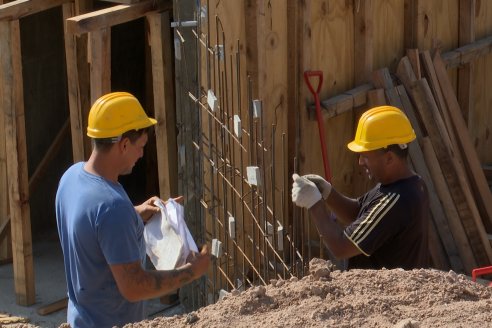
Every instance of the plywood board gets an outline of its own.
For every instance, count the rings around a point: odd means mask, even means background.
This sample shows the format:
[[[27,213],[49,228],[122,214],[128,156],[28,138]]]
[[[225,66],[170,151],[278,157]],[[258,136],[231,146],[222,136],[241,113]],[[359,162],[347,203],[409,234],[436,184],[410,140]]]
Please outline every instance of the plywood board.
[[[378,0],[373,2],[373,14],[372,23],[374,27],[374,56],[373,54],[374,61],[373,65],[375,69],[384,67],[388,67],[393,71],[398,63],[405,50],[404,45],[404,1],[398,0]]]
[[[469,133],[476,151],[482,164],[492,164],[492,153],[490,150],[492,146],[492,138],[490,128],[492,125],[492,115],[491,110],[486,110],[492,106],[492,95],[489,90],[492,83],[492,55],[488,54],[476,59],[472,68],[472,82],[473,86],[472,93],[473,104],[468,113],[468,133]],[[490,36],[492,32],[492,3],[489,1],[477,1],[475,21],[475,36],[477,40]]]
[[[432,49],[438,44],[441,48],[443,52],[458,47],[458,19],[459,11],[458,0],[434,0],[432,1],[418,1],[418,16],[417,20],[418,28],[417,43],[414,47],[421,49]]]
[[[354,81],[354,65],[353,61],[354,41],[354,33],[353,8],[350,2],[336,0],[338,1],[307,1],[304,8],[303,55],[302,71],[313,70],[319,70],[323,72],[324,80],[320,94],[321,100],[350,88]],[[332,175],[332,181],[337,190],[350,195],[353,191],[353,180],[354,168],[357,164],[357,157],[348,151],[346,145],[354,136],[354,119],[353,114],[349,112],[323,122],[326,130],[325,136]],[[300,174],[313,173],[323,175],[323,161],[320,149],[320,137],[316,120],[310,120],[306,109],[301,102],[299,128],[299,170]],[[303,95],[300,99],[305,99],[308,104],[312,104],[314,98],[310,93],[307,87],[303,84]]]

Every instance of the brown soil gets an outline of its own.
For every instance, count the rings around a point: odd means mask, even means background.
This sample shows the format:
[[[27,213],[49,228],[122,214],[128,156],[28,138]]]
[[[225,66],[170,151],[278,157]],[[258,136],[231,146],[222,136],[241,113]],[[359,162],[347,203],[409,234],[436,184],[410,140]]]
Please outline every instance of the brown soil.
[[[191,313],[172,317],[161,317],[128,325],[123,328],[174,327],[270,327],[393,327],[398,328],[437,327],[486,327],[492,325],[492,288],[470,281],[465,275],[434,270],[352,270],[345,272],[331,271],[331,263],[318,259],[313,259],[310,264],[310,274],[302,279],[293,278],[289,280],[272,280],[270,285],[266,286],[253,287],[243,292],[233,291],[222,300]],[[16,327],[33,327],[26,323]]]
[[[343,272],[329,270],[330,263],[319,259],[313,259],[310,264],[310,275],[300,280],[293,278],[289,280],[273,280],[270,285],[251,288],[243,292],[234,291],[217,303],[188,314],[169,318],[163,317],[127,325],[124,328],[163,327],[351,327],[396,327],[400,328],[433,327],[485,327],[492,324],[492,288],[471,281],[465,276],[454,273],[434,270],[354,270]]]

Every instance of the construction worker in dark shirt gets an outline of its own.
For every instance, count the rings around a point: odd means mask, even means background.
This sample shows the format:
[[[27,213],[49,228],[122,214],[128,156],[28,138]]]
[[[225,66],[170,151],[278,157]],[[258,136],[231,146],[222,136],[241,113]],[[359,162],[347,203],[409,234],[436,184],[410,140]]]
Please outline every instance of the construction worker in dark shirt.
[[[366,111],[360,118],[354,140],[347,145],[350,150],[359,154],[359,163],[365,170],[369,178],[378,183],[375,187],[359,198],[350,198],[336,191],[329,182],[320,176],[311,174],[302,176],[293,174],[292,200],[297,206],[309,209],[309,213],[319,232],[323,241],[333,255],[338,259],[349,259],[348,268],[368,268],[372,269],[389,268],[400,268],[407,269],[427,267],[429,262],[428,241],[429,199],[426,186],[422,178],[412,171],[407,161],[408,144],[416,138],[413,128],[405,114],[396,107],[388,106],[380,106]],[[336,215],[336,221],[331,218],[330,211]]]

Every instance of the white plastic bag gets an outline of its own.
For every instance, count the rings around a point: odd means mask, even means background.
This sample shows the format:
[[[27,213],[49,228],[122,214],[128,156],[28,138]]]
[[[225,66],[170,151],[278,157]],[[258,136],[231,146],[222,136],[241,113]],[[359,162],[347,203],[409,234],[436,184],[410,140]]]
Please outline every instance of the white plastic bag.
[[[146,252],[156,269],[161,270],[170,270],[185,264],[190,251],[198,252],[198,249],[193,239],[184,219],[184,207],[172,199],[171,197],[166,204],[159,200],[154,203],[161,209],[160,213],[154,214],[144,227],[144,236],[146,244]]]

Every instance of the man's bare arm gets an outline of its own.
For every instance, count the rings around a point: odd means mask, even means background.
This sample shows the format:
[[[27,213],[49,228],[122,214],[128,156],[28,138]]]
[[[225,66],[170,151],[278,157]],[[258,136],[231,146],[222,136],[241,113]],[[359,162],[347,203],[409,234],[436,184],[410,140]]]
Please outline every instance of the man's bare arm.
[[[138,301],[160,297],[173,291],[189,283],[203,275],[206,271],[210,263],[210,257],[208,247],[205,245],[199,255],[193,258],[192,262],[173,270],[144,270],[139,260],[131,263],[112,265],[110,267],[120,292],[129,301]]]
[[[346,226],[353,222],[356,218],[358,214],[360,206],[357,200],[345,196],[339,193],[333,188],[326,202],[331,211],[335,213],[338,221],[342,224]]]
[[[313,222],[315,225],[324,243],[335,257],[339,259],[344,259],[352,257],[361,253],[361,251],[344,235],[342,227],[334,221],[330,219],[330,217],[324,202],[320,200],[308,210]]]

